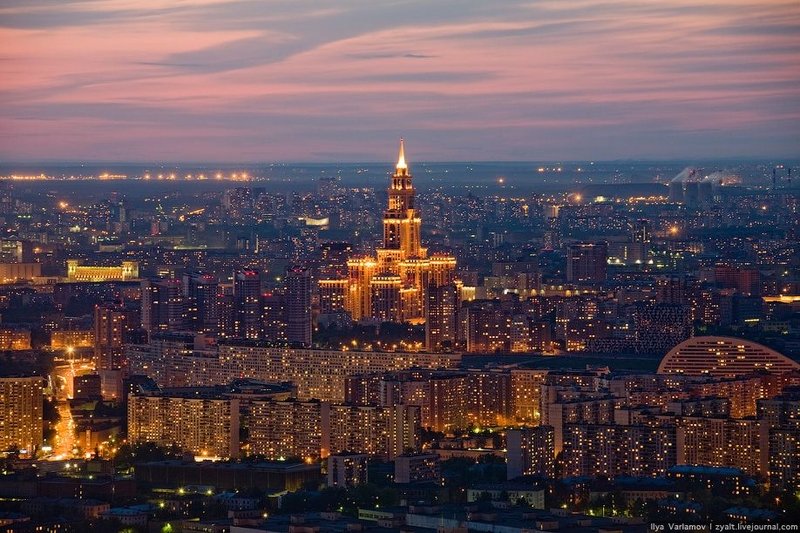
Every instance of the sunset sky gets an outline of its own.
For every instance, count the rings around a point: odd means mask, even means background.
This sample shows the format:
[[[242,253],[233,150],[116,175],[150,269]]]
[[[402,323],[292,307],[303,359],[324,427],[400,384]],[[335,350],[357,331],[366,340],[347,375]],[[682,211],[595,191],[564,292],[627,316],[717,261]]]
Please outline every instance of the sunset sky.
[[[3,0],[0,4],[0,160],[231,161],[374,161],[394,158],[398,136],[408,138],[409,160],[530,160],[642,158],[797,157],[800,149],[800,1],[756,0],[663,0],[427,1],[377,0],[324,2],[317,0]]]

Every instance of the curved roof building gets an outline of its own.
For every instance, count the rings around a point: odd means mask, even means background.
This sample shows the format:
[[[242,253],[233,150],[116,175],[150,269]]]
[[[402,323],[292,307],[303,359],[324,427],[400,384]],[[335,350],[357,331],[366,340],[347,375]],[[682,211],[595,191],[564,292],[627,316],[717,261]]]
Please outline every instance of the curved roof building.
[[[701,336],[688,339],[673,348],[664,356],[656,372],[660,374],[678,373],[693,376],[706,375],[720,377],[733,377],[761,370],[778,373],[800,369],[799,363],[767,347],[751,341],[731,337]]]

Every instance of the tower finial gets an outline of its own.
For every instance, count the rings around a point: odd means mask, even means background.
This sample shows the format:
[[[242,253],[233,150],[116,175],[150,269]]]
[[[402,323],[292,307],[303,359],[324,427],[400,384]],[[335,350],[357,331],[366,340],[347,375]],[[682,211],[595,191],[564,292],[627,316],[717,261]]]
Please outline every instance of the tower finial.
[[[400,143],[398,159],[396,166],[396,170],[407,170],[407,165],[405,160],[404,149],[404,140],[401,136]]]

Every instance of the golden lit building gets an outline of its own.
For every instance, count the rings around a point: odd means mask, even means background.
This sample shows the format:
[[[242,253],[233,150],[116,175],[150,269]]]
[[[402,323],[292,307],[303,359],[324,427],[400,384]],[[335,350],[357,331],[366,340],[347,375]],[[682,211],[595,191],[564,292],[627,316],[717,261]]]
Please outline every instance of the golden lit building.
[[[325,279],[319,281],[320,314],[333,314],[345,311],[347,299],[348,283],[348,279]]]
[[[391,459],[409,449],[416,449],[418,445],[417,434],[420,428],[420,407],[403,405],[382,406],[334,405],[316,400],[302,401],[291,399],[279,401],[272,400],[252,402],[250,414],[245,419],[248,430],[249,453],[275,460],[298,456],[308,462],[345,452],[382,456]]]
[[[267,345],[245,341],[226,341],[213,346],[198,349],[191,334],[155,334],[148,344],[125,344],[125,357],[130,373],[150,375],[161,387],[200,386],[211,385],[244,377],[267,381],[291,381],[297,386],[297,397],[304,400],[313,398],[333,402],[343,402],[345,398],[345,382],[349,376],[415,368],[437,369],[454,368],[461,362],[461,355],[456,353],[388,352],[349,350],[305,349]]]
[[[688,375],[708,375],[718,377],[734,377],[762,370],[775,373],[787,372],[800,369],[800,364],[767,347],[748,340],[728,337],[703,336],[691,338],[677,345],[664,356],[657,370],[658,374],[677,373]]]
[[[401,139],[398,161],[388,191],[388,205],[383,218],[383,246],[377,249],[375,257],[355,257],[348,261],[348,284],[346,306],[354,320],[376,319],[383,321],[423,323],[425,319],[425,297],[429,284],[441,285],[453,283],[456,264],[455,258],[447,255],[435,255],[431,257],[421,243],[421,219],[415,205],[415,191],[405,158],[403,140]]]
[[[52,331],[51,336],[50,349],[65,349],[70,347],[75,348],[89,348],[94,346],[94,330],[66,330],[62,331]]]
[[[152,442],[164,446],[174,445],[197,456],[216,457],[239,457],[239,400],[197,397],[191,394],[179,395],[129,396],[128,413],[128,437],[131,442]]]
[[[329,450],[333,455],[348,451],[380,456],[390,460],[410,449],[417,450],[420,425],[420,409],[416,406],[397,405],[391,406],[365,406],[331,405],[328,430],[329,438]]]
[[[324,421],[329,417],[329,405],[316,400],[308,401],[299,401],[291,399],[282,401],[269,400],[253,402],[245,421],[248,431],[249,453],[253,455],[262,455],[271,461],[293,457],[300,457],[307,460],[314,460],[327,455],[327,443],[323,442]]]
[[[9,350],[13,351],[18,350],[31,350],[31,330],[2,328],[0,331],[0,350]]]
[[[766,428],[762,429],[763,421],[748,419],[738,420],[727,418],[684,417],[680,419],[677,428],[677,464],[697,464],[739,468],[751,476],[766,476],[768,469],[767,439],[768,435]]]
[[[136,280],[139,276],[139,267],[137,261],[124,261],[118,266],[94,266],[82,265],[80,260],[71,259],[67,261],[67,281],[74,282],[92,282],[123,281]]]
[[[522,369],[519,368],[510,370],[511,378],[511,400],[514,419],[519,424],[535,425],[539,423],[541,418],[541,387],[545,380],[547,374],[547,370],[533,369]]]
[[[43,439],[43,379],[39,377],[1,377],[0,382],[0,452],[8,450],[14,446],[25,454],[32,454],[41,447]]]

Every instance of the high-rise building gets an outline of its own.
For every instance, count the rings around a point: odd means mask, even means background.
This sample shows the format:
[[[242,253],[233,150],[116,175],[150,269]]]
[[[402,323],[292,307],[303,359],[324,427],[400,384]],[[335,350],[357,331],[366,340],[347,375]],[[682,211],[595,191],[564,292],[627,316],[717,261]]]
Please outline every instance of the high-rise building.
[[[400,455],[395,458],[394,479],[395,483],[440,482],[441,473],[438,454],[434,453],[416,453]]]
[[[539,426],[508,430],[506,434],[507,440],[507,479],[513,479],[525,475],[537,475],[550,478],[555,474],[555,448],[554,431],[551,426]]]
[[[248,440],[250,447],[250,453],[264,456],[268,459],[277,460],[281,458],[294,457],[312,460],[327,456],[327,442],[323,442],[325,422],[329,417],[329,405],[315,400],[303,402],[295,400],[277,401],[254,401],[245,420],[245,425],[248,429]]]
[[[458,322],[458,314],[460,303],[457,285],[453,283],[448,283],[443,285],[429,284],[425,301],[426,349],[433,351],[443,351],[452,350],[455,346]]]
[[[292,266],[286,270],[285,281],[286,321],[287,326],[286,335],[288,341],[305,345],[310,345],[312,340],[311,287],[311,274],[308,269],[298,266]]]
[[[719,417],[684,417],[679,420],[677,427],[676,455],[678,464],[700,464],[714,466],[736,467],[753,476],[767,475],[766,431],[761,430],[761,421],[749,419],[734,419]]]
[[[301,401],[291,399],[278,401],[274,400],[252,402],[249,415],[244,420],[248,428],[250,449],[252,453],[261,454],[271,459],[298,457],[307,461],[347,452],[361,453],[390,459],[410,449],[415,451],[420,425],[420,408],[416,406],[400,405],[385,406],[345,405],[333,405],[315,400]]]
[[[421,219],[415,204],[416,192],[405,158],[403,139],[401,139],[399,155],[388,191],[388,205],[383,217],[383,242],[375,257],[357,257],[348,259],[347,309],[354,320],[367,320],[372,319],[384,321],[422,323],[425,319],[426,295],[430,281],[442,285],[452,282],[456,263],[452,256],[440,254],[429,257],[427,249],[421,243]]]
[[[347,279],[327,279],[319,281],[320,315],[332,315],[344,312],[346,311],[346,307],[348,283]]]
[[[133,321],[131,312],[116,304],[104,303],[95,306],[94,317],[94,361],[97,369],[106,370],[114,370],[126,367],[123,351],[123,346],[129,331],[133,329]]]
[[[464,315],[466,319],[466,348],[468,352],[494,352],[501,351],[506,352],[510,351],[512,317],[502,308],[497,301],[484,301],[472,301],[464,310]]]
[[[796,491],[800,490],[800,426],[776,428],[769,431],[769,447],[768,472],[771,487]]]
[[[511,377],[511,402],[513,410],[513,417],[518,424],[535,425],[539,423],[541,418],[541,388],[548,371],[539,369],[529,369],[515,368],[510,371]]]
[[[167,331],[182,331],[185,327],[186,310],[181,279],[160,279],[158,280],[143,280],[141,285],[142,291],[142,327],[150,334]]]
[[[420,408],[415,406],[398,405],[388,407],[370,406],[331,405],[330,410],[330,453],[338,453],[349,451],[380,456],[389,460],[410,450],[415,452],[418,447],[418,435],[420,427]]]
[[[239,399],[206,397],[190,392],[182,393],[168,393],[149,395],[128,395],[128,437],[131,442],[153,442],[163,446],[176,446],[197,456],[204,457],[239,457]]]
[[[466,427],[467,421],[466,416],[468,403],[467,374],[462,372],[439,370],[435,371],[416,369],[393,372],[355,375],[347,378],[345,386],[345,402],[354,405],[379,405],[383,406],[404,405],[418,406],[421,411],[421,426],[436,431],[447,431],[455,428]]]
[[[468,421],[478,427],[489,427],[504,426],[509,423],[512,415],[511,396],[511,374],[505,372],[478,370],[467,373],[467,394],[466,413]]]
[[[563,468],[562,475],[566,477],[573,476],[606,477],[610,478],[620,476],[647,477],[664,476],[670,468],[676,464],[676,446],[675,427],[664,426],[593,424],[567,424],[564,430]]]
[[[327,459],[327,485],[330,487],[351,487],[368,483],[368,467],[369,455],[365,454],[349,452],[331,455]]]
[[[401,294],[402,280],[399,276],[390,274],[372,276],[370,283],[371,317],[382,322],[396,322],[401,321]]]
[[[656,302],[659,304],[684,305],[688,302],[687,293],[687,285],[686,278],[681,276],[661,276],[656,279]]]
[[[233,294],[229,291],[220,293],[219,300],[219,315],[217,332],[219,337],[223,339],[235,338],[235,326],[236,322],[235,311],[235,302]]]
[[[604,242],[597,243],[578,243],[570,245],[568,249],[566,272],[566,278],[567,282],[576,283],[602,283],[606,281],[607,275],[608,245]]]
[[[186,320],[187,330],[216,335],[219,327],[219,317],[220,307],[219,284],[216,278],[210,274],[197,272],[183,275],[183,290],[186,302]]]
[[[217,344],[199,345],[194,335],[168,333],[153,336],[148,344],[126,344],[125,348],[130,374],[144,374],[150,376],[162,387],[211,385],[226,382],[237,378],[248,377],[271,382],[292,381],[297,387],[297,397],[304,399],[316,398],[324,401],[343,402],[345,397],[345,381],[351,375],[407,369],[415,367],[431,369],[452,368],[459,364],[461,357],[457,352],[440,354],[421,352],[408,353],[325,349],[308,349],[224,339]]]
[[[276,342],[283,342],[287,341],[287,304],[285,294],[277,292],[267,292],[262,295],[262,308],[263,336],[265,340]]]
[[[261,273],[257,270],[250,269],[235,272],[233,292],[234,302],[234,337],[248,339],[258,339],[262,337]]]
[[[44,380],[40,377],[0,377],[0,451],[6,451],[14,447],[25,455],[32,455],[41,447],[43,440],[43,390]]]

